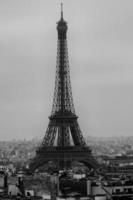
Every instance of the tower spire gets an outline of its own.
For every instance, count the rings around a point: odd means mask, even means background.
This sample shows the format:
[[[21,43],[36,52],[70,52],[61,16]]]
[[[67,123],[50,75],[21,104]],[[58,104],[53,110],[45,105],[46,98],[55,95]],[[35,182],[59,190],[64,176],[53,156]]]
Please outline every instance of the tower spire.
[[[61,20],[63,20],[63,3],[61,1]]]

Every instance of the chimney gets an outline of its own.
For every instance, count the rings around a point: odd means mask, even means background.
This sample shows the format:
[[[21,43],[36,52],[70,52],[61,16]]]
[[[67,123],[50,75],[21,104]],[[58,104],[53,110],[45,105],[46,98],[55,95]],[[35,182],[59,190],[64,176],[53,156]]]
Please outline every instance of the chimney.
[[[8,186],[8,176],[6,172],[4,175],[4,188],[6,189]]]

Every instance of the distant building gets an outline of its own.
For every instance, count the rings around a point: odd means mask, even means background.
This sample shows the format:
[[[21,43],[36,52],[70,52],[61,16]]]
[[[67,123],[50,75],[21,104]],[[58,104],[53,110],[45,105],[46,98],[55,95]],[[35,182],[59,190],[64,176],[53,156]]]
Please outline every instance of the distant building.
[[[22,195],[22,194],[20,190],[17,185],[9,185],[8,188],[8,194],[9,196],[13,196]]]

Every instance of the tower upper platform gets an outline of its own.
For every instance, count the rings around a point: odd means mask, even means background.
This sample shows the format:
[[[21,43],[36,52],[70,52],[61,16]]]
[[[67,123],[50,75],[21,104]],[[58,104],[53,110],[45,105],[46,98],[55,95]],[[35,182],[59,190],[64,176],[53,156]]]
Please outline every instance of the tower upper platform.
[[[61,2],[61,17],[59,21],[57,23],[58,39],[66,39],[67,27],[68,29],[67,24],[67,23],[63,18],[63,5]]]

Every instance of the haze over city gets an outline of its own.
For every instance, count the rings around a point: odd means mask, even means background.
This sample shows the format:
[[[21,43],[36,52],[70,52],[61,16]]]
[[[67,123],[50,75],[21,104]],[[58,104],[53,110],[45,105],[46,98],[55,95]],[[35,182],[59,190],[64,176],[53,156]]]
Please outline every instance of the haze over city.
[[[133,0],[113,0],[109,1],[105,0],[63,0],[64,18],[68,23],[68,45],[71,80],[74,102],[76,113],[79,117],[79,123],[84,136],[86,137],[90,135],[101,136],[118,136],[133,135],[133,58],[132,54],[133,50],[133,26],[132,24],[133,14],[132,10],[133,6]],[[50,115],[53,101],[56,65],[57,43],[57,38],[56,23],[60,18],[60,0],[11,0],[4,0],[0,2],[0,104],[0,136],[1,140],[20,139],[31,139],[35,137],[43,138],[48,124],[48,116]]]

